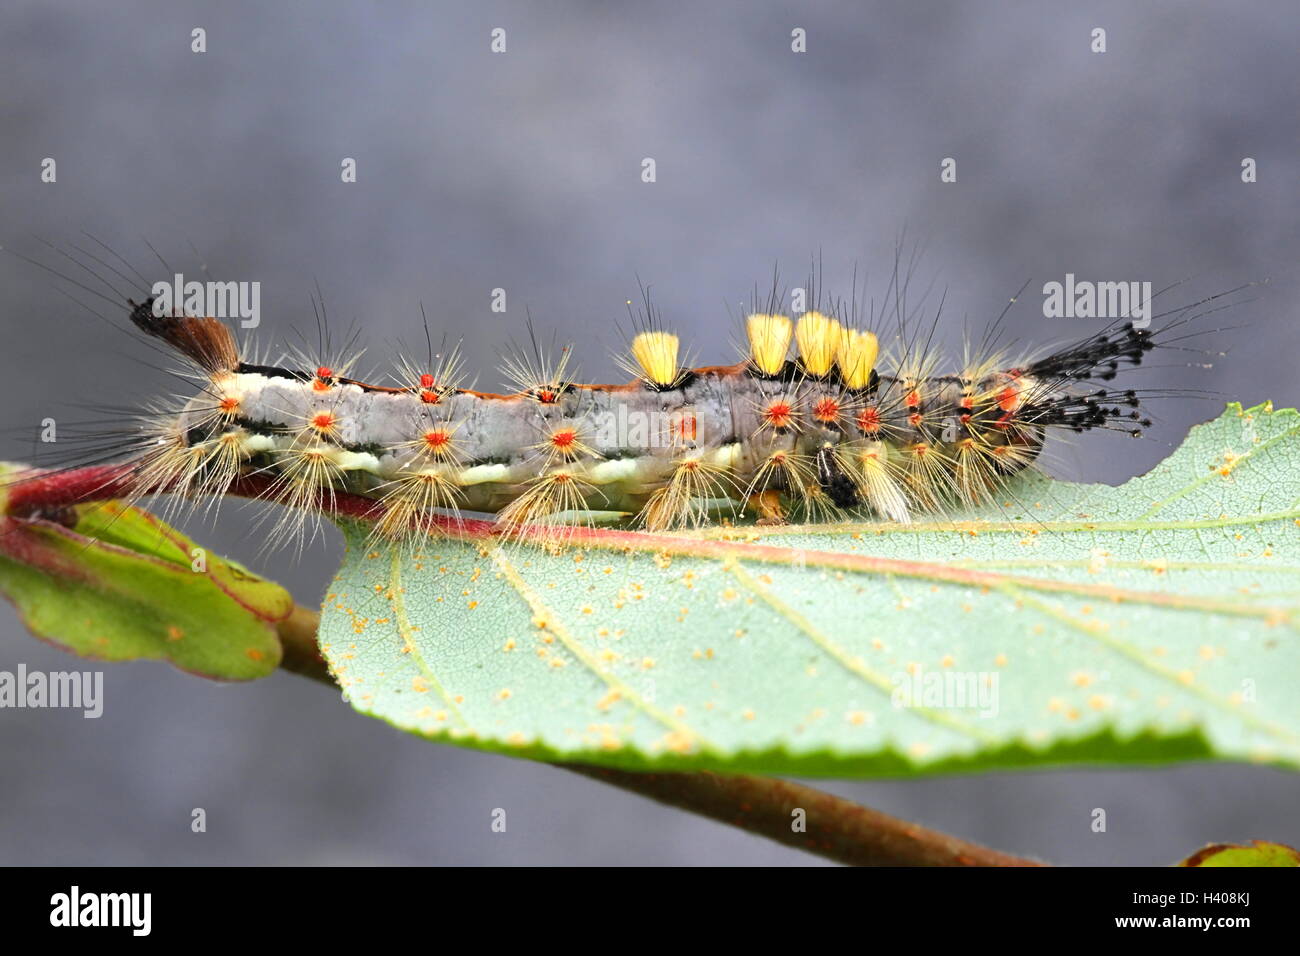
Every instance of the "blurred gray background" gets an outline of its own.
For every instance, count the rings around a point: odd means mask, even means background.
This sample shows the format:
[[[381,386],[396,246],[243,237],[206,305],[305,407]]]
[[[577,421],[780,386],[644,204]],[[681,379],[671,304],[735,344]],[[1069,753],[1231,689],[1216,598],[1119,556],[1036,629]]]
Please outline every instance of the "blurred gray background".
[[[262,282],[263,343],[293,341],[291,327],[314,332],[310,296],[318,280],[340,329],[355,317],[377,366],[402,341],[423,345],[418,305],[464,346],[482,386],[496,386],[496,351],[521,330],[525,305],[543,328],[578,342],[582,371],[593,380],[617,374],[610,356],[638,274],[703,362],[731,360],[735,309],[778,263],[796,285],[820,251],[828,287],[846,292],[855,262],[880,294],[901,232],[927,246],[921,276],[948,293],[944,339],[957,342],[963,317],[979,328],[1027,278],[1034,282],[1008,319],[1011,336],[1035,345],[1079,334],[1079,321],[1042,318],[1041,283],[1065,277],[1187,282],[1170,303],[1269,278],[1254,300],[1210,321],[1246,327],[1209,336],[1214,367],[1142,370],[1142,381],[1218,394],[1162,404],[1151,441],[1091,435],[1057,456],[1068,477],[1118,481],[1154,463],[1226,398],[1295,405],[1297,342],[1299,8],[1293,3],[657,3],[625,9],[597,3],[71,3],[7,0],[0,14],[0,244],[57,263],[37,237],[65,245],[90,231],[152,275],[159,271],[144,238],[184,272],[198,271],[192,243],[217,277]],[[97,722],[66,712],[0,710],[0,863],[437,864],[807,864],[811,858],[544,766],[426,743],[354,714],[336,694],[284,673],[247,686],[216,686],[153,663],[106,667],[106,712]],[[1070,864],[1167,863],[1210,840],[1274,839],[1300,844],[1300,777],[1264,768],[1205,765],[1150,770],[1041,771],[889,782],[827,782],[829,788],[873,806],[1003,848]],[[39,269],[0,255],[0,426],[29,429],[44,416],[78,418],[74,403],[132,404],[169,385],[146,353],[61,295]],[[226,508],[221,528],[190,528],[209,544],[288,584],[302,602],[315,605],[340,553],[335,537],[296,563],[287,552],[259,559],[247,509]],[[79,662],[29,638],[6,604],[0,611],[0,668],[69,669]],[[26,459],[32,442],[8,433],[0,457]],[[1109,833],[1090,833],[1091,808],[1108,808]],[[492,808],[508,809],[509,833],[489,831]],[[340,183],[342,157],[358,160],[358,183]],[[208,833],[190,833],[191,808],[207,809]],[[957,159],[958,182],[939,183],[942,158]],[[57,158],[57,184],[39,181],[42,158]],[[489,52],[491,28],[506,28],[507,53]],[[494,287],[508,290],[507,314],[488,310]],[[189,51],[193,27],[207,29],[208,53]],[[1089,51],[1092,27],[1107,29],[1107,53]],[[1242,184],[1239,164],[1255,157],[1259,182]],[[657,160],[657,183],[640,181],[642,158]],[[807,53],[790,52],[793,28],[807,30]]]

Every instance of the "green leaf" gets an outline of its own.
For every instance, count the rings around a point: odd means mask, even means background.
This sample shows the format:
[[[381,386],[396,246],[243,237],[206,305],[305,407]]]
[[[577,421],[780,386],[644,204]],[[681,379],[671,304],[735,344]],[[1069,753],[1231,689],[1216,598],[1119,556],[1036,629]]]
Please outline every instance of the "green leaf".
[[[1208,845],[1178,865],[1186,867],[1300,867],[1300,852],[1286,845],[1261,841],[1252,841],[1251,845],[1216,844]]]
[[[705,768],[816,775],[886,775],[1079,762],[1157,762],[1199,757],[1300,765],[1300,648],[1296,640],[1300,583],[1300,415],[1232,405],[1220,419],[1195,428],[1183,446],[1151,473],[1117,488],[1026,477],[997,506],[931,523],[715,528],[696,534],[662,535],[583,530],[565,550],[499,545],[489,536],[431,540],[423,553],[404,556],[366,541],[367,526],[344,523],[349,553],[323,604],[321,649],[356,709],[431,738],[539,758],[639,768]]]
[[[59,520],[21,520],[0,516],[0,590],[15,606],[31,632],[80,656],[106,660],[163,659],[186,671],[215,679],[244,680],[266,676],[280,664],[281,648],[275,624],[293,611],[293,599],[284,589],[249,572],[236,563],[195,548],[194,543],[147,512],[112,502],[69,509]]]

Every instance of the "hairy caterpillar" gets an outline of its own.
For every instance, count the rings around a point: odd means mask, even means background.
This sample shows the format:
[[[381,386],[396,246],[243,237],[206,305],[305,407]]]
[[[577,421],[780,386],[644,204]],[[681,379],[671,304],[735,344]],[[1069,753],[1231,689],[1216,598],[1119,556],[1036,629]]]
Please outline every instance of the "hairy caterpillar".
[[[428,531],[423,517],[434,511],[492,513],[505,533],[549,522],[581,521],[592,512],[620,512],[651,531],[700,526],[717,514],[748,512],[764,522],[832,520],[852,511],[896,522],[990,499],[1013,476],[1034,464],[1049,433],[1109,429],[1137,435],[1151,423],[1139,408],[1149,393],[1110,385],[1123,367],[1139,365],[1162,336],[1122,319],[1073,344],[1013,363],[987,345],[971,349],[959,370],[946,373],[927,345],[901,334],[899,347],[882,355],[877,334],[841,305],[789,317],[777,291],[743,317],[745,354],[736,364],[691,368],[682,363],[679,336],[666,330],[647,299],[623,363],[635,376],[627,385],[582,384],[571,379],[568,348],[549,356],[530,331],[530,346],[508,357],[502,370],[518,388],[508,395],[465,388],[456,351],[420,364],[404,359],[389,385],[349,378],[350,362],[316,357],[264,365],[243,353],[230,326],[217,318],[156,309],[154,297],[128,302],[131,325],[185,358],[198,389],[156,409],[128,437],[133,497],[164,488],[189,499],[220,496],[242,477],[261,476],[268,496],[290,506],[279,529],[289,534],[337,493],[375,500],[378,534],[418,542]]]

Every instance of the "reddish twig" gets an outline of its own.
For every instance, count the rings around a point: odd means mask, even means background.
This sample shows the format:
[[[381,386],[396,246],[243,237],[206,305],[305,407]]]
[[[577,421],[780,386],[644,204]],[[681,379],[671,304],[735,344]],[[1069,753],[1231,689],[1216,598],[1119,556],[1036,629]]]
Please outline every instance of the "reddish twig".
[[[841,571],[919,579],[988,590],[1013,587],[1046,593],[1059,593],[1112,602],[1199,610],[1280,620],[1289,616],[1285,608],[1268,604],[1240,605],[1201,595],[1121,588],[1109,585],[995,572],[945,563],[893,558],[857,552],[811,550],[798,551],[803,565]],[[642,551],[724,561],[731,560],[782,565],[791,563],[792,550],[781,546],[575,525],[563,528],[563,542],[576,547]],[[37,473],[14,482],[9,497],[8,512],[16,516],[139,491],[130,484],[131,467],[118,464],[58,473]],[[507,533],[493,521],[433,514],[424,519],[429,533],[472,541],[490,540]],[[320,496],[316,506],[337,516],[376,520],[387,510],[381,501],[338,491]],[[265,476],[239,478],[228,492],[232,495],[274,501],[282,489]],[[517,540],[552,540],[557,533],[554,526],[538,525],[508,530]],[[167,488],[156,488],[151,493],[165,492]]]
[[[868,866],[1039,866],[1043,864],[996,851],[889,815],[799,783],[751,775],[724,775],[706,771],[682,773],[641,773],[569,764],[565,769],[794,847],[846,864]]]

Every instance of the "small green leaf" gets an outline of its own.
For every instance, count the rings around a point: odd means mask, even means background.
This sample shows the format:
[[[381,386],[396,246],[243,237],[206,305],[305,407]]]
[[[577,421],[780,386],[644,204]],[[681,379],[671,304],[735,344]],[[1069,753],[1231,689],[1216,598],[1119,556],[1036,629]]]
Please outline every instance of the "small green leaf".
[[[79,655],[104,660],[163,659],[186,671],[215,679],[244,680],[266,676],[278,666],[282,652],[274,623],[290,615],[293,598],[280,586],[260,578],[235,563],[197,548],[192,541],[146,512],[113,502],[73,508],[58,521],[0,518],[0,591],[12,602],[32,633]]]
[[[1186,867],[1300,867],[1300,852],[1286,845],[1261,841],[1252,841],[1251,845],[1215,844],[1207,846],[1178,865]]]
[[[1300,766],[1300,647],[1296,640],[1300,579],[1300,415],[1233,406],[1219,419],[1196,428],[1182,447],[1152,472],[1117,488],[1030,477],[1017,482],[995,507],[929,523],[720,528],[681,536],[586,530],[575,546],[553,553],[526,544],[500,548],[492,538],[431,540],[423,554],[405,555],[367,543],[365,525],[343,524],[350,551],[323,605],[321,648],[356,709],[432,738],[535,757],[639,768],[705,768],[805,774],[882,775],[1080,762],[1151,762],[1209,757]]]

